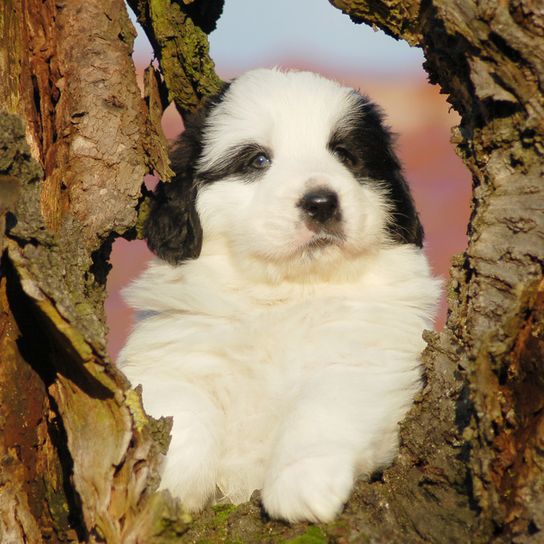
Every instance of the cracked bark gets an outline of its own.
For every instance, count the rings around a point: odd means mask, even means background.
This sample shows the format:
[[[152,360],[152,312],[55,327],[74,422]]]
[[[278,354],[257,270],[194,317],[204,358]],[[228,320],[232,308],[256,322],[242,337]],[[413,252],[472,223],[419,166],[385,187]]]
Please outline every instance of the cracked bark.
[[[166,442],[167,425],[148,421],[124,378],[106,358],[103,303],[108,251],[114,236],[133,229],[143,176],[152,168],[167,178],[170,174],[161,128],[153,124],[136,83],[131,56],[134,31],[121,0],[82,3],[9,0],[1,6],[0,94],[3,111],[0,115],[0,181],[2,193],[10,196],[0,211],[10,231],[3,239],[0,297],[1,390],[0,403],[2,482],[0,489],[0,541],[8,543],[51,541],[126,542],[136,533],[145,540],[153,531],[152,514],[154,508],[178,512],[168,497],[150,497],[156,487],[158,454]]]
[[[448,290],[450,315],[442,333],[426,333],[426,386],[402,428],[402,448],[397,462],[373,482],[359,482],[343,514],[332,525],[289,525],[262,518],[257,495],[247,505],[213,507],[190,521],[166,494],[156,493],[158,453],[166,447],[168,423],[147,419],[137,397],[105,355],[103,300],[109,247],[115,235],[135,236],[143,175],[154,169],[165,180],[170,175],[159,120],[165,101],[174,100],[182,115],[192,110],[221,85],[208,54],[206,34],[215,26],[224,2],[211,0],[129,0],[160,59],[160,71],[147,70],[145,98],[140,97],[130,56],[134,33],[121,0],[85,2],[7,0],[0,9],[0,216],[2,258],[0,282],[0,538],[1,542],[340,542],[543,542],[544,536],[544,381],[542,377],[544,315],[542,182],[544,145],[544,11],[528,0],[511,0],[507,3],[434,0],[330,0],[356,21],[371,24],[424,49],[430,81],[438,83],[462,118],[453,140],[473,176],[474,194],[467,252],[455,258]]]

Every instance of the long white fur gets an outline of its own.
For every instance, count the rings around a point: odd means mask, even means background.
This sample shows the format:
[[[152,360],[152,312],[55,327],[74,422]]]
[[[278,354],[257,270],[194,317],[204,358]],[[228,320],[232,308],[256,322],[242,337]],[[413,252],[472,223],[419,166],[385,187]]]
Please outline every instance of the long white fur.
[[[125,292],[128,302],[146,315],[135,328],[118,360],[133,385],[142,384],[145,409],[153,416],[173,416],[172,440],[165,462],[161,485],[179,497],[188,511],[197,511],[221,496],[236,503],[247,501],[254,490],[261,489],[264,506],[270,515],[290,520],[329,521],[336,516],[349,496],[354,480],[390,463],[398,450],[398,427],[420,386],[420,353],[423,349],[422,330],[431,326],[440,283],[431,276],[425,255],[416,246],[392,244],[386,236],[387,197],[375,184],[362,184],[325,148],[333,126],[350,114],[351,90],[310,73],[257,70],[236,79],[225,98],[209,115],[199,172],[211,165],[233,144],[255,140],[273,151],[272,165],[263,178],[251,183],[231,178],[200,188],[197,205],[204,235],[201,257],[175,267],[157,259]],[[307,228],[296,205],[307,189],[326,186],[339,194],[345,242],[317,248],[307,246],[316,233]]]

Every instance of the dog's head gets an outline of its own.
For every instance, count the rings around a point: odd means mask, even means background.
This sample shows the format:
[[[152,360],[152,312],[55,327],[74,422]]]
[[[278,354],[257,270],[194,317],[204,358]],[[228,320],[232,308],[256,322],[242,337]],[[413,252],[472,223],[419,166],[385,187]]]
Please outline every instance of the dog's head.
[[[172,152],[172,162],[176,177],[172,182],[159,184],[146,228],[149,246],[158,256],[173,264],[197,256],[201,252],[231,254],[233,261],[266,269],[269,276],[287,276],[335,267],[391,244],[422,245],[423,231],[411,196],[392,146],[392,136],[383,124],[381,112],[369,99],[353,90],[309,72],[286,72],[262,69],[249,72],[235,80],[190,120]]]

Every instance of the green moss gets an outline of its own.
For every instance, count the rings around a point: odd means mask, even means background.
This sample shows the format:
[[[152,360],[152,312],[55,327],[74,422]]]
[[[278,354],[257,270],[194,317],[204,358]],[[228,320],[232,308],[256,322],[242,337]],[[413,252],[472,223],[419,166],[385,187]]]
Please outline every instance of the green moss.
[[[233,504],[219,504],[212,507],[215,514],[215,521],[219,523],[223,523],[227,521],[231,513],[237,509],[237,506]]]
[[[186,533],[193,521],[192,517],[183,511],[179,502],[172,499],[169,495],[163,492],[154,494],[151,498],[148,507],[147,517],[152,523],[151,529],[146,537],[145,541],[154,544],[162,544],[179,542],[181,537]]]
[[[155,531],[153,535],[154,541],[158,543],[175,542],[188,530],[188,526],[192,520],[191,516],[185,515],[186,516],[180,514],[179,516],[163,517],[158,518],[158,521],[155,526]]]
[[[327,544],[329,541],[326,535],[319,527],[315,526],[311,526],[307,528],[305,533],[296,537],[290,539],[282,542],[284,544]]]
[[[131,390],[133,389],[125,391],[125,404],[129,409],[131,413],[133,421],[133,424],[137,431],[141,432],[148,422],[148,419],[143,409],[141,398],[141,392],[138,390]]]
[[[135,227],[136,229],[136,237],[139,239],[144,239],[144,226],[151,209],[151,201],[149,197],[145,197],[142,201],[139,206],[137,219]]]
[[[130,2],[138,15],[139,20],[150,37],[151,41],[158,45],[157,51],[163,76],[168,89],[169,99],[174,101],[178,109],[184,113],[195,110],[203,99],[218,92],[222,83],[220,79],[215,72],[215,66],[209,54],[209,45],[207,35],[185,12],[182,4],[168,0],[149,0],[146,11],[141,4]]]
[[[69,513],[69,507],[63,490],[63,481],[58,481],[52,477],[42,479],[45,490],[45,500],[56,528],[62,531],[66,528],[70,527]],[[62,475],[60,465],[54,468],[57,471],[55,475],[62,479]]]

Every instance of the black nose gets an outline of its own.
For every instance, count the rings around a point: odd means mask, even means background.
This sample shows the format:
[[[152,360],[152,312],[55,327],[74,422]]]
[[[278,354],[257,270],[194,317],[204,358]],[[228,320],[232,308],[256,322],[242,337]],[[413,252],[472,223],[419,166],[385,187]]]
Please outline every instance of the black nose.
[[[338,209],[338,198],[336,193],[326,189],[320,189],[306,193],[299,202],[299,205],[309,217],[320,223],[325,223],[334,217]]]

